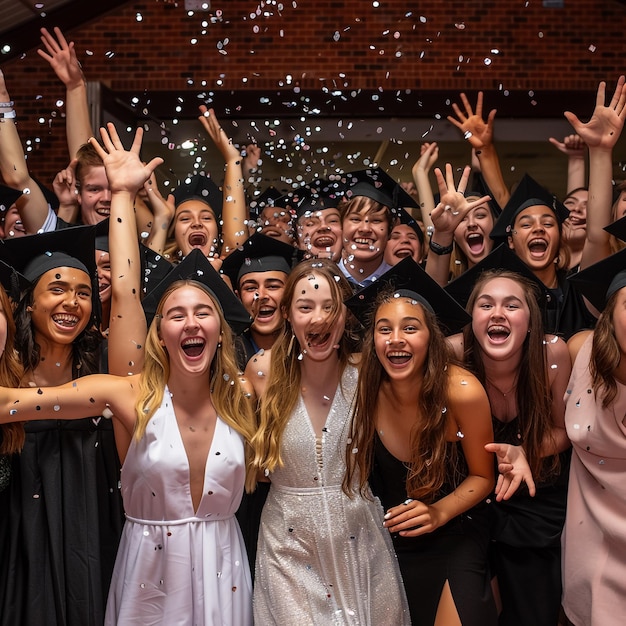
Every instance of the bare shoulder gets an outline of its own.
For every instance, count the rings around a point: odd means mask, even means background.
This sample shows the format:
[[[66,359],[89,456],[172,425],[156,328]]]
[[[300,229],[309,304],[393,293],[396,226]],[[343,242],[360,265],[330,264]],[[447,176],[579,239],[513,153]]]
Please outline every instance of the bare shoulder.
[[[468,370],[458,365],[449,364],[447,369],[448,377],[448,395],[451,402],[457,402],[482,401],[487,399],[486,393],[482,385],[475,375]]]
[[[580,349],[587,339],[593,334],[593,330],[582,330],[577,333],[570,338],[567,343],[567,348],[569,352],[570,360],[572,364],[575,362],[577,356]]]
[[[244,394],[249,398],[255,398],[256,394],[255,389],[251,381],[247,378],[245,374],[240,376],[239,375],[239,380],[240,386]]]
[[[257,398],[260,398],[265,388],[269,376],[271,361],[271,349],[269,350],[261,350],[250,359],[247,364],[244,373],[244,377],[252,387]]]
[[[459,361],[463,361],[464,347],[463,333],[457,333],[446,338],[449,347],[454,355]]]

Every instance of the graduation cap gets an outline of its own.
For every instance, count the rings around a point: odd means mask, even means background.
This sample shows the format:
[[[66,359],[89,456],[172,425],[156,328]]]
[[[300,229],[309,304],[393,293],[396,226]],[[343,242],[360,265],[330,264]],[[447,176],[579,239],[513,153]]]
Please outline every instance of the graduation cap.
[[[142,303],[148,324],[150,325],[155,316],[159,304],[166,290],[175,282],[179,280],[192,280],[203,284],[214,295],[222,310],[225,318],[231,328],[236,335],[240,334],[252,323],[252,319],[247,312],[240,301],[228,287],[200,250],[194,249],[178,264],[174,266],[168,274],[145,298]]]
[[[250,201],[249,206],[250,215],[255,218],[258,218],[265,207],[270,206],[275,206],[275,201],[282,197],[284,194],[272,185]]]
[[[23,275],[18,272],[11,266],[0,260],[0,282],[11,299],[15,303],[19,302],[22,293],[27,290],[30,284]]]
[[[9,209],[23,194],[22,190],[17,190],[7,186],[0,184],[0,211],[5,212],[9,210]]]
[[[524,262],[510,249],[506,243],[501,243],[491,253],[451,282],[444,288],[461,306],[466,307],[473,289],[478,280],[483,272],[491,270],[504,269],[517,273],[529,280],[537,287],[541,303],[551,299],[549,291]]]
[[[106,218],[106,219],[99,222],[95,225],[96,232],[95,235],[95,249],[98,250],[109,252],[109,224],[110,218]]]
[[[495,221],[501,215],[502,209],[498,203],[494,198],[494,196],[486,182],[481,172],[474,172],[472,176],[472,184],[470,189],[466,189],[464,193],[464,197],[475,197],[480,198],[484,196],[488,196],[491,198],[485,203],[489,206]]]
[[[568,281],[574,284],[579,292],[599,311],[603,310],[609,298],[617,291],[626,286],[626,248],[568,277]]]
[[[293,207],[295,211],[297,219],[310,214],[327,209],[338,208],[345,192],[345,185],[338,181],[333,181],[322,179],[316,179],[299,190],[295,196]]]
[[[211,178],[199,174],[195,174],[182,182],[173,192],[176,208],[182,203],[189,200],[198,200],[207,204],[218,218],[222,215],[223,196],[221,191]]]
[[[222,270],[229,278],[234,289],[238,288],[239,282],[244,275],[253,272],[279,271],[289,274],[293,265],[300,260],[304,253],[293,246],[257,232],[247,239],[244,243],[225,258],[222,265]]]
[[[495,240],[506,239],[518,214],[525,209],[532,206],[546,206],[553,211],[559,223],[562,224],[569,215],[568,209],[552,194],[526,173],[503,209],[492,230],[490,237]]]
[[[407,257],[394,266],[374,282],[354,295],[345,302],[346,306],[352,311],[359,321],[364,322],[370,313],[378,294],[387,289],[396,290],[400,295],[412,297],[434,313],[445,334],[452,334],[461,331],[464,326],[471,322],[471,316],[447,293],[411,258]]]
[[[409,207],[418,208],[417,202],[392,178],[380,168],[369,169],[347,173],[346,178],[349,186],[345,194],[347,199],[359,196],[367,197],[389,208],[395,214],[400,207]]]
[[[607,232],[614,236],[622,241],[626,241],[626,216],[613,222],[605,227],[604,228]]]
[[[140,243],[139,245],[140,251],[140,258],[142,267],[143,283],[142,290],[144,294],[150,293],[170,272],[173,266],[167,259],[150,248]]]
[[[422,246],[424,243],[424,234],[419,224],[411,214],[403,208],[399,208],[397,214],[400,221],[393,225],[402,224],[409,226],[413,230],[414,230]]]
[[[100,306],[95,257],[95,226],[88,225],[66,228],[59,230],[16,238],[0,240],[0,259],[9,265],[23,277],[22,284],[33,285],[44,274],[50,270],[61,267],[67,267],[84,271],[90,278],[92,285],[92,311],[94,322],[99,321]]]

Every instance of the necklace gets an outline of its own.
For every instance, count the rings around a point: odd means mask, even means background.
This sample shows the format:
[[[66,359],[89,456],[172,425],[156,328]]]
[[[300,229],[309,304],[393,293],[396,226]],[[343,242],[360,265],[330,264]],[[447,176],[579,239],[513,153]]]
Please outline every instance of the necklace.
[[[517,375],[514,380],[513,384],[506,392],[501,389],[496,385],[488,378],[486,378],[486,382],[493,388],[497,391],[505,398],[514,390],[516,389],[517,381]]]

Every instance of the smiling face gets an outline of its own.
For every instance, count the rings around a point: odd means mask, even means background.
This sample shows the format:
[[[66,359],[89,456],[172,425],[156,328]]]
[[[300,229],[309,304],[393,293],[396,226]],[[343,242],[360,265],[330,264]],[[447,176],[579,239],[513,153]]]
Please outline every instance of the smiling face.
[[[584,242],[586,235],[586,219],[588,195],[588,191],[584,189],[579,189],[570,194],[563,202],[564,206],[570,211],[569,217],[564,222],[563,227],[563,237],[567,243]]]
[[[382,304],[376,311],[374,326],[374,344],[376,355],[388,376],[393,381],[398,381],[410,379],[417,380],[422,376],[428,352],[430,337],[430,332],[422,305],[406,297],[398,297]]]
[[[271,206],[266,206],[260,214],[256,230],[264,235],[278,240],[293,246],[294,240],[294,232],[292,224],[292,218],[290,212],[283,208]]]
[[[365,263],[379,260],[382,261],[389,234],[389,223],[388,212],[385,207],[375,210],[371,208],[373,201],[369,201],[357,204],[358,210],[349,210],[345,215],[342,222],[343,234],[343,250],[348,262],[352,260]]]
[[[472,330],[481,349],[486,356],[495,360],[504,360],[520,357],[529,330],[530,318],[530,313],[524,290],[518,282],[512,279],[503,277],[497,277],[485,282],[476,298],[472,311]]]
[[[509,247],[535,272],[545,269],[552,265],[559,252],[560,236],[558,222],[554,213],[549,207],[541,205],[535,205],[522,210],[516,217],[509,238]]]
[[[299,218],[297,225],[297,231],[299,248],[318,258],[327,258],[336,262],[340,259],[342,246],[342,226],[340,212],[335,207],[322,210],[310,212]]]
[[[468,261],[469,268],[471,267],[488,255],[492,248],[493,244],[489,236],[494,224],[493,216],[487,204],[483,204],[471,210],[454,231],[454,239],[455,243],[465,255]]]
[[[337,358],[337,349],[345,327],[346,311],[344,303],[336,303],[336,297],[325,276],[313,271],[296,282],[292,300],[287,317],[305,358],[315,361],[324,361],[330,358]],[[337,305],[340,311],[337,316]]]
[[[203,374],[209,371],[220,339],[221,322],[217,307],[212,298],[203,289],[190,285],[184,285],[173,291],[166,297],[162,305],[159,332],[160,342],[169,354],[170,373]]]
[[[390,265],[394,265],[403,259],[410,256],[415,262],[420,263],[422,259],[422,245],[415,230],[406,224],[397,224],[392,230],[388,241],[385,248],[384,261]]]
[[[33,300],[31,317],[35,331],[35,339],[39,344],[43,338],[51,343],[66,344],[72,343],[88,325],[92,312],[92,287],[88,276],[84,271],[72,268],[60,267],[48,271],[40,277],[33,291]]]
[[[111,196],[110,189],[104,166],[94,166],[88,168],[82,176],[78,197],[78,201],[80,205],[82,224],[91,225],[96,224],[106,219],[110,216],[110,210]]]
[[[176,209],[174,220],[174,235],[177,246],[184,258],[194,249],[199,248],[207,258],[217,255],[219,231],[215,213],[207,204],[199,200],[192,199],[181,203]]]
[[[613,207],[613,220],[617,220],[622,218],[626,216],[626,189],[621,191]]]
[[[14,203],[4,214],[2,217],[0,232],[1,238],[12,238],[25,236],[26,232],[18,210]]]
[[[252,331],[262,335],[272,335],[277,333],[282,327],[284,320],[280,311],[280,302],[283,294],[287,276],[284,272],[276,271],[268,271],[264,272],[251,272],[243,275],[240,279],[238,293],[244,307],[254,320],[251,327]]]
[[[99,294],[100,301],[104,303],[110,300],[111,296],[111,277],[110,256],[108,251],[95,249]]]

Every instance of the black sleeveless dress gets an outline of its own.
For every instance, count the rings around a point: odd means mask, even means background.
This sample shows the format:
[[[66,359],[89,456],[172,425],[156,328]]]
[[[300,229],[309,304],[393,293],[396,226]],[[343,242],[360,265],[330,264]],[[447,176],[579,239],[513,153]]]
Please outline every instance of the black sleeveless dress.
[[[480,504],[431,533],[418,537],[402,537],[397,534],[392,536],[408,600],[413,626],[429,626],[434,623],[441,593],[447,580],[463,626],[488,626],[497,624],[496,610],[491,590],[488,566],[488,543],[489,539],[486,504]],[[374,461],[370,479],[371,490],[381,501],[386,510],[407,500],[406,483],[408,471],[406,465],[390,454],[376,434],[374,448]],[[460,481],[450,477],[435,500],[452,492],[454,487],[468,474],[460,443],[449,443],[449,447],[456,446],[459,459]]]

